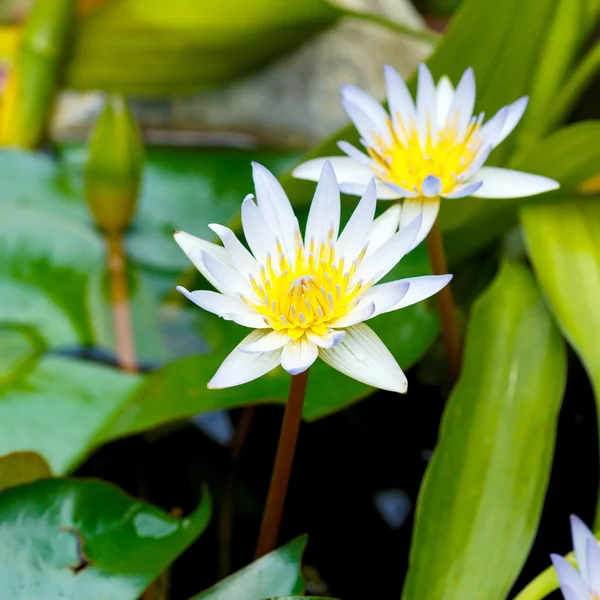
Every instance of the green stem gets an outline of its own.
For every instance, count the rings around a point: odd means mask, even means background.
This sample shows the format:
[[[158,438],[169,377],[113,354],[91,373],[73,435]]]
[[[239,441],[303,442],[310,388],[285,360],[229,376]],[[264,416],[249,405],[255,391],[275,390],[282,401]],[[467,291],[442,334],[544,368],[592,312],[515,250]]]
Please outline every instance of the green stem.
[[[550,566],[529,583],[513,600],[540,600],[559,588],[559,584],[558,579],[554,567]],[[576,564],[573,551],[564,557],[574,565]]]

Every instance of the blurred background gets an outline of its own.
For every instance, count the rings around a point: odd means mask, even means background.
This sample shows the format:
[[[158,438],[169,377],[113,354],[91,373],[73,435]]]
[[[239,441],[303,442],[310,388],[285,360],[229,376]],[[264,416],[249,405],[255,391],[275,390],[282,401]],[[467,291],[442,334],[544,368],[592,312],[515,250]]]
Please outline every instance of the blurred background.
[[[232,347],[238,333],[182,301],[173,291],[177,283],[205,286],[170,237],[176,227],[207,237],[207,222],[228,222],[251,187],[250,160],[258,160],[279,174],[290,168],[304,153],[348,123],[338,99],[341,83],[353,83],[384,98],[383,64],[391,64],[406,78],[431,54],[462,0],[250,0],[37,0],[0,0],[0,193],[0,427],[2,452],[31,448],[45,456],[55,474],[100,477],[167,510],[191,511],[197,504],[202,480],[208,483],[217,507],[224,499],[232,433],[242,411],[232,399],[220,410],[193,415],[193,407],[217,359],[208,358],[208,350]],[[441,357],[434,306],[428,303],[409,313],[422,329],[418,341],[396,330],[402,364],[410,367],[410,399],[379,392],[360,404],[364,389],[341,402],[324,382],[322,397],[302,430],[282,535],[284,540],[309,532],[305,572],[310,592],[348,600],[398,597],[407,567],[417,491],[434,447],[449,385],[440,374]],[[137,213],[124,243],[137,364],[133,375],[115,374],[120,362],[111,316],[110,275],[100,234],[83,200],[88,141],[108,98],[125,97],[145,145]],[[548,553],[569,550],[568,514],[591,518],[597,486],[597,434],[593,395],[579,358],[569,355],[569,381],[560,420],[553,470],[538,537],[515,590],[549,565]],[[263,405],[238,465],[230,548],[223,550],[219,520],[175,562],[170,574],[170,599],[184,600],[250,561],[282,414],[281,407]],[[497,239],[463,259],[456,293],[467,314],[472,298],[491,281],[497,269]],[[598,115],[598,81],[592,77],[566,118],[567,122]],[[174,364],[172,371],[130,399],[131,392],[149,372]],[[118,138],[104,152],[119,151]],[[585,457],[585,477],[580,476],[581,457]],[[427,268],[424,253],[414,260]]]

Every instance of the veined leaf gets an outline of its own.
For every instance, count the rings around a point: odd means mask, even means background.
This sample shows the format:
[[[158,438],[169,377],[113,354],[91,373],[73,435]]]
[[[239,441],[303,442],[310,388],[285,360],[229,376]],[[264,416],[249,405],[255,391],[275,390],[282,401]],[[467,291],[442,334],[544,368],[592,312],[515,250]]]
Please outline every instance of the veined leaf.
[[[474,305],[467,335],[464,370],[445,410],[438,443],[420,491],[409,568],[403,596],[404,600],[462,600],[469,598],[504,599],[525,561],[536,532],[551,467],[556,427],[566,376],[566,358],[561,336],[530,273],[524,267],[506,263],[502,268],[496,280]]]
[[[14,600],[70,598],[80,600],[136,600],[153,579],[199,536],[207,525],[211,512],[210,496],[205,489],[200,506],[189,517],[178,520],[153,506],[130,497],[114,486],[95,480],[47,479],[0,492],[0,530],[3,541],[0,551],[0,586],[6,598]]]
[[[307,543],[307,536],[301,536],[282,547],[266,555],[196,596],[189,600],[256,600],[277,594],[300,594],[304,589],[304,583],[301,573],[301,562],[303,553]]]

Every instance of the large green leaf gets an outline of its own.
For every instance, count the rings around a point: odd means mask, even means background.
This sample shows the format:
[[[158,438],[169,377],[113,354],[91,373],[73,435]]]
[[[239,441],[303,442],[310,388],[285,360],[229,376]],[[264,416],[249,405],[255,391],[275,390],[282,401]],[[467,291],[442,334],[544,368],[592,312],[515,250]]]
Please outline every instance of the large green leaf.
[[[0,386],[0,454],[18,451],[33,450],[43,454],[55,473],[64,473],[84,458],[98,432],[114,413],[121,407],[140,380],[138,376],[128,375],[107,367],[68,357],[56,356],[46,356],[33,363],[28,371],[18,378]]]
[[[593,386],[597,404],[600,400],[600,348],[597,343],[600,329],[600,206],[598,197],[583,199],[572,198],[559,204],[533,206],[525,208],[519,213],[525,233],[528,251],[537,277],[563,333],[580,358],[586,369]],[[600,518],[600,510],[596,518]]]
[[[71,599],[86,600],[136,600],[146,587],[205,529],[211,514],[211,499],[205,490],[201,504],[193,514],[181,520],[175,519],[153,506],[130,497],[114,486],[99,481],[87,480],[47,479],[0,492],[0,532],[3,542],[0,548],[0,588],[5,598],[12,600],[27,600],[34,598],[49,600]]]
[[[301,536],[282,547],[268,554],[189,600],[260,600],[274,595],[301,594],[305,588],[301,573],[301,565],[302,557],[307,541],[307,536]]]
[[[403,596],[404,600],[462,600],[469,598],[504,599],[525,561],[536,532],[551,467],[556,427],[566,375],[566,357],[561,337],[528,270],[521,266],[505,264],[493,284],[476,302],[468,329],[463,373],[449,400],[443,419],[438,444],[427,470],[419,497],[409,570]]]

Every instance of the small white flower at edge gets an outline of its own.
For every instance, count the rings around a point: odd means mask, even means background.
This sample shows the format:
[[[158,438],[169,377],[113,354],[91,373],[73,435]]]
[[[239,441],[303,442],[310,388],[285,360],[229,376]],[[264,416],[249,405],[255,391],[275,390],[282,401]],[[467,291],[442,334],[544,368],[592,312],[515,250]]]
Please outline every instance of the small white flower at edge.
[[[306,371],[318,357],[338,371],[371,386],[402,393],[407,391],[407,379],[393,356],[375,333],[363,322],[378,315],[408,306],[435,294],[451,280],[451,275],[417,277],[378,284],[411,248],[421,226],[421,216],[397,233],[400,210],[389,210],[375,220],[376,197],[375,182],[370,183],[344,229],[340,234],[340,198],[338,185],[332,165],[326,161],[311,205],[304,237],[300,233],[298,221],[283,189],[275,177],[261,165],[253,164],[256,203],[251,194],[242,202],[241,213],[243,230],[250,252],[229,228],[214,224],[210,226],[224,244],[220,246],[180,231],[174,233],[176,241],[198,269],[218,291],[189,291],[179,286],[179,291],[201,308],[253,330],[224,361],[207,386],[214,389],[230,387],[256,379],[280,365],[292,375]]]
[[[561,556],[552,553],[551,558],[558,576],[562,593],[566,600],[598,600],[600,596],[600,546],[594,535],[578,517],[571,515],[571,527],[573,546],[577,564],[577,568]]]
[[[422,63],[418,71],[418,91],[414,102],[401,76],[390,66],[384,67],[390,114],[370,94],[352,85],[342,85],[342,104],[360,135],[366,154],[344,141],[339,142],[340,149],[348,155],[313,159],[297,167],[292,174],[297,178],[316,181],[325,160],[331,161],[343,192],[360,196],[370,180],[376,176],[378,198],[387,200],[405,198],[400,226],[410,223],[420,211],[424,214],[422,227],[415,241],[416,246],[425,238],[433,225],[439,210],[440,197],[450,199],[471,196],[485,198],[509,198],[531,196],[559,188],[558,183],[549,178],[501,168],[483,166],[491,151],[507,137],[519,122],[527,106],[527,96],[501,109],[484,125],[484,113],[473,116],[475,101],[475,80],[472,68],[466,70],[455,91],[448,77],[442,77],[436,87],[429,69]]]

